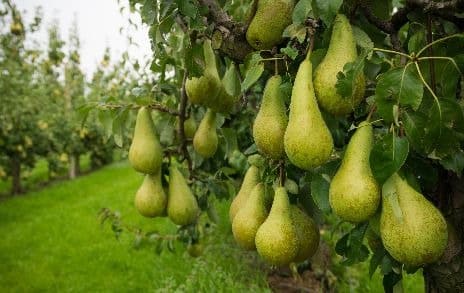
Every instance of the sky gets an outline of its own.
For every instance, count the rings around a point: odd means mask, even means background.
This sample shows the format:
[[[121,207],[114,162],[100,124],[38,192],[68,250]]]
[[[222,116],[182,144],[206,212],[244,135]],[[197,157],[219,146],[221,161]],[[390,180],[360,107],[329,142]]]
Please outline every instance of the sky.
[[[120,12],[120,6],[117,0],[12,0],[19,10],[28,12],[23,16],[27,21],[33,18],[35,9],[38,5],[42,7],[43,15],[43,21],[42,30],[36,37],[45,47],[47,40],[46,28],[57,19],[59,24],[61,36],[67,42],[70,29],[74,21],[77,21],[78,27],[78,31],[81,43],[81,65],[83,71],[89,75],[93,73],[102,57],[106,48],[109,47],[111,54],[113,60],[117,60],[127,48],[131,59],[136,59],[140,61],[147,60],[151,54],[150,45],[147,32],[148,28],[141,24],[140,16],[136,13],[129,18],[139,27],[135,29],[129,26],[128,0],[121,0],[121,4],[127,7],[122,16]],[[127,37],[129,34],[138,46],[132,45],[130,47]],[[122,27],[122,34],[119,32]]]

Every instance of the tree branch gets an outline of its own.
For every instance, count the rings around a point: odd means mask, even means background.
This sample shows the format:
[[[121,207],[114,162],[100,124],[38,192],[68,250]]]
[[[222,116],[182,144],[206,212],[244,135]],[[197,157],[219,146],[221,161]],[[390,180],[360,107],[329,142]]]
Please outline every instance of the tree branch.
[[[185,84],[187,79],[188,73],[189,72],[185,71],[182,83],[179,105],[178,137],[179,135],[180,144],[179,149],[183,156],[185,160],[187,160],[190,179],[193,175],[193,168],[192,161],[188,152],[187,146],[188,142],[186,138],[184,125],[187,115],[186,116],[187,102],[187,96],[185,88]]]

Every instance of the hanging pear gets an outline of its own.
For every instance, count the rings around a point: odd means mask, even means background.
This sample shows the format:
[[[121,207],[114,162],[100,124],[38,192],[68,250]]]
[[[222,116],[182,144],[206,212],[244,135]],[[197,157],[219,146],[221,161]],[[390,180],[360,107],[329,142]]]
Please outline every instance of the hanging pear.
[[[249,26],[246,34],[246,38],[249,44],[256,50],[269,50],[280,43],[282,39],[282,34],[284,30],[292,21],[292,13],[295,4],[293,0],[258,0],[256,12]]]
[[[195,197],[192,193],[183,176],[179,170],[175,166],[171,166],[169,169],[170,173],[169,178],[169,192],[167,208],[167,213],[172,222],[178,225],[182,226],[194,223],[197,218],[200,211],[198,205],[197,201]]]
[[[265,205],[265,191],[263,183],[259,183],[253,188],[247,201],[237,213],[233,220],[232,227],[233,234],[236,241],[242,248],[250,250],[255,249],[255,238],[257,230],[266,219],[268,212]]]
[[[284,145],[285,151],[291,163],[300,168],[306,170],[317,167],[325,163],[329,158],[333,149],[333,140],[331,134],[324,121],[316,101],[312,80],[312,65],[309,58],[310,54],[309,51],[306,58],[300,65],[297,73],[292,91],[288,124],[284,136]]]
[[[356,43],[349,20],[343,14],[338,14],[334,21],[333,28],[328,50],[324,58],[315,71],[314,82],[314,88],[318,102],[321,108],[334,115],[338,116],[342,116],[352,112],[357,105],[361,102],[364,96],[365,88],[365,79],[363,73],[358,76],[353,87],[353,94],[348,97],[343,97],[337,93],[336,82],[337,84],[337,76],[340,71],[342,72],[346,63],[353,62],[357,59]]]
[[[162,161],[162,150],[156,132],[151,115],[150,110],[145,107],[141,107],[138,112],[132,142],[129,151],[129,162],[136,171],[147,174],[154,174],[159,172]]]
[[[259,170],[255,165],[251,165],[248,169],[245,175],[240,189],[236,196],[233,200],[230,206],[229,211],[229,218],[232,224],[234,218],[237,213],[247,201],[253,188],[259,183],[260,177]]]
[[[369,159],[373,143],[373,132],[372,125],[365,121],[359,124],[358,128],[351,138],[347,148],[340,167],[331,182],[329,192],[329,201],[333,212],[343,220],[355,223],[366,221],[374,215],[378,207],[380,200],[380,189],[371,171]]]
[[[261,105],[253,125],[253,137],[258,149],[266,155],[274,159],[280,159],[284,154],[284,136],[288,121],[286,113],[286,109],[281,88],[281,78],[279,75],[275,75],[268,80],[265,88]]]
[[[135,206],[140,214],[146,217],[153,217],[164,216],[167,200],[161,181],[161,172],[151,175],[145,175],[144,180],[142,184],[136,193],[135,200]]]
[[[218,143],[218,138],[216,130],[216,113],[210,109],[208,109],[205,114],[196,132],[193,140],[193,144],[194,150],[204,158],[208,158],[212,157],[215,153],[217,149]]]
[[[403,179],[399,175],[395,173],[385,182],[382,188],[382,211],[380,221],[380,235],[385,248],[391,255],[396,260],[410,267],[415,267],[436,262],[441,256],[446,248],[448,239],[447,224],[441,212],[421,194],[414,189]]]
[[[203,49],[205,61],[205,68],[202,77],[194,77],[186,79],[185,87],[186,93],[189,100],[192,104],[206,105],[212,101],[216,100],[216,98],[221,88],[221,81],[218,74],[216,62],[216,58],[211,44],[211,40],[208,39],[203,42]]]
[[[262,225],[259,228],[256,234],[255,242],[257,250],[260,256],[272,265],[286,265],[294,260],[298,253],[299,245],[297,232],[293,222],[290,205],[287,193],[284,187],[276,187],[273,203],[269,215]]]
[[[197,125],[195,120],[192,114],[191,114],[189,118],[184,121],[184,129],[185,137],[188,139],[193,139],[195,133],[197,128]],[[179,120],[177,117],[176,124],[176,130],[179,124]]]

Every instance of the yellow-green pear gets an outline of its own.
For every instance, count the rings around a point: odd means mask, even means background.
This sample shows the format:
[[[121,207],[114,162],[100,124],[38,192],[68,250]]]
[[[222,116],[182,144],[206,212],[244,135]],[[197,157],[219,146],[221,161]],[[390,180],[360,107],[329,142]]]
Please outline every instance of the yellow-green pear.
[[[208,109],[205,114],[194,136],[193,143],[194,150],[204,158],[208,158],[212,157],[215,153],[217,149],[218,143],[218,138],[216,128],[216,113],[210,109]]]
[[[136,193],[135,200],[135,206],[140,214],[146,217],[151,217],[164,216],[167,200],[161,181],[161,172],[152,175],[146,174],[142,184]]]
[[[415,267],[436,262],[442,255],[447,245],[448,234],[447,229],[447,224],[441,212],[421,194],[414,189],[403,179],[399,175],[395,173],[385,182],[382,188],[382,209],[380,221],[380,235],[385,248],[391,255],[396,260],[410,267]]]
[[[162,161],[162,151],[156,131],[152,119],[150,110],[145,107],[141,107],[138,112],[132,141],[129,151],[129,161],[131,165],[136,171],[147,174],[154,174],[159,172]]]
[[[329,192],[329,201],[333,212],[343,220],[355,223],[366,221],[374,215],[380,202],[380,189],[371,171],[369,159],[373,143],[373,132],[372,125],[367,122],[361,122],[350,140],[347,147],[340,167],[331,181]]]
[[[184,177],[181,173],[174,165],[169,168],[169,191],[167,207],[167,213],[172,222],[178,225],[186,225],[191,224],[195,222],[200,212],[197,201],[191,190],[187,184]]]
[[[232,222],[232,229],[235,240],[242,248],[250,250],[255,249],[255,238],[257,230],[266,219],[268,212],[265,205],[265,189],[263,184],[259,183],[253,188],[247,201],[237,213]]]
[[[194,136],[197,128],[197,125],[193,115],[190,115],[190,117],[184,121],[184,129],[185,135],[187,139],[193,139]]]
[[[291,210],[294,226],[295,226],[298,238],[298,252],[295,258],[294,257],[294,262],[301,262],[306,260],[316,253],[319,243],[320,235],[318,227],[312,218],[308,215],[301,209],[295,205],[291,205]]]
[[[284,136],[284,145],[285,151],[291,163],[300,168],[306,170],[317,167],[325,163],[329,158],[333,149],[333,140],[330,132],[322,116],[317,104],[312,81],[312,65],[309,58],[310,52],[300,65],[297,73],[292,91],[288,124]]]
[[[258,0],[257,9],[255,14],[247,30],[246,37],[249,44],[256,50],[269,50],[280,43],[282,39],[282,34],[284,30],[292,21],[292,13],[295,4],[293,0]]]
[[[291,213],[291,209],[287,193],[284,187],[278,187],[275,191],[273,203],[269,214],[267,218],[259,228],[256,234],[255,242],[258,253],[264,260],[273,265],[286,265],[294,260],[298,253],[299,245],[297,232],[293,222],[293,218]]]
[[[196,104],[205,105],[211,101],[215,100],[221,88],[221,81],[218,74],[216,62],[216,58],[211,44],[211,40],[208,39],[203,42],[203,48],[205,60],[205,68],[202,77],[196,77],[188,78],[185,84],[186,93],[189,100],[192,104]]]
[[[353,93],[351,96],[343,97],[337,93],[336,82],[337,84],[337,74],[342,71],[346,63],[353,62],[357,59],[356,43],[349,20],[343,14],[338,14],[335,18],[329,47],[324,58],[315,70],[314,79],[314,88],[318,102],[321,108],[334,115],[338,116],[342,116],[352,112],[357,105],[361,102],[364,96],[365,88],[365,79],[363,74],[360,74],[354,85]]]
[[[258,149],[266,155],[274,159],[280,159],[284,154],[284,136],[288,121],[285,104],[283,100],[283,94],[281,88],[281,78],[279,75],[275,75],[268,80],[265,88],[261,105],[253,125],[253,137]]]
[[[260,177],[259,170],[257,166],[251,165],[248,169],[245,175],[240,189],[236,196],[233,200],[230,206],[229,211],[229,217],[231,224],[234,218],[237,213],[247,201],[253,188],[259,183]]]

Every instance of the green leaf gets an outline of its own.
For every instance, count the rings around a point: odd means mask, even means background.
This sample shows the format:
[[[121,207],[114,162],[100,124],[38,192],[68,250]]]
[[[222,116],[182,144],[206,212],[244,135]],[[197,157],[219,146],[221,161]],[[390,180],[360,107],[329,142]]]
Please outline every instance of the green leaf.
[[[292,23],[294,24],[291,24],[285,29],[283,33],[283,37],[288,37],[292,39],[295,38],[297,39],[299,43],[303,43],[304,39],[305,40],[307,32],[307,28],[303,25],[302,24],[298,24]]]
[[[370,37],[360,28],[356,26],[352,26],[353,32],[353,34],[355,38],[357,46],[361,48],[363,52],[370,51],[374,48],[374,44]]]
[[[335,249],[336,253],[346,258],[343,262],[346,265],[350,265],[361,262],[365,261],[369,255],[369,251],[365,245],[363,245],[363,240],[368,227],[368,222],[364,222],[359,224],[355,227],[348,233],[343,236],[336,244]]]
[[[264,71],[264,65],[262,62],[255,64],[249,68],[248,69],[246,73],[245,77],[241,85],[241,92],[246,92],[261,76]]]
[[[427,118],[422,112],[405,111],[402,116],[402,120],[404,127],[406,135],[412,147],[417,151],[422,152],[423,150],[423,141],[425,134],[425,130],[427,122]]]
[[[405,66],[405,67],[393,69],[381,75],[377,84],[376,91],[375,90],[376,97],[383,98],[387,98],[392,97],[402,105],[406,106],[410,106],[416,111],[422,102],[423,92],[423,85],[417,74],[416,69],[412,66]]]
[[[398,274],[393,271],[392,270],[389,274],[385,275],[383,279],[383,283],[384,291],[387,293],[391,293],[396,292],[394,289],[395,286],[401,281],[402,277],[402,275],[400,274]],[[397,292],[401,292],[403,291],[399,291]]]
[[[177,4],[179,8],[180,13],[185,16],[192,18],[196,18],[197,13],[198,15],[198,10],[196,5],[191,1],[193,0],[176,0]]]
[[[292,45],[288,44],[288,46],[284,48],[281,48],[281,52],[289,57],[293,60],[295,60],[296,57],[298,57],[298,50],[290,46]]]
[[[343,72],[339,72],[337,75],[337,81],[336,85],[337,93],[346,98],[352,97],[355,93],[356,85],[363,72],[364,68],[364,61],[367,54],[363,54],[358,57],[355,62],[351,62],[344,65]]]
[[[293,23],[302,23],[307,19],[308,15],[312,8],[311,5],[312,0],[300,0],[295,6],[294,8],[292,17]]]
[[[156,21],[158,14],[158,5],[157,0],[145,0],[145,1],[141,10],[141,15],[142,19],[147,25],[151,25]]]
[[[240,94],[240,81],[234,65],[233,63],[232,63],[227,70],[223,77],[222,82],[225,88],[226,92],[230,95],[235,97],[236,96]]]
[[[312,7],[316,17],[318,17],[323,21],[326,26],[330,26],[338,11],[340,7],[343,2],[342,0],[312,0]]]
[[[377,268],[382,262],[383,259],[386,254],[386,250],[382,247],[381,248],[374,251],[369,264],[369,277],[372,278],[372,277],[375,272]]]
[[[376,143],[373,148],[370,157],[370,165],[374,176],[379,183],[382,184],[394,173],[398,171],[404,163],[409,153],[409,144],[407,138],[400,138],[390,133],[389,133]]]
[[[459,176],[461,175],[464,169],[464,153],[462,150],[458,150],[453,154],[449,155],[441,160],[440,163],[444,168],[451,171],[455,173]]]
[[[203,48],[202,44],[194,44],[193,46],[189,46],[184,49],[185,54],[184,56],[184,60],[186,69],[189,73],[190,78],[191,77],[197,77],[202,75],[203,74],[204,66]]]
[[[411,36],[408,43],[408,49],[409,53],[416,53],[422,49],[426,44],[425,31],[426,30],[422,29],[420,30]]]
[[[311,195],[315,203],[320,210],[324,212],[329,213],[331,210],[329,202],[329,187],[330,185],[328,181],[320,174],[315,174],[317,175],[314,175],[311,181]]]

